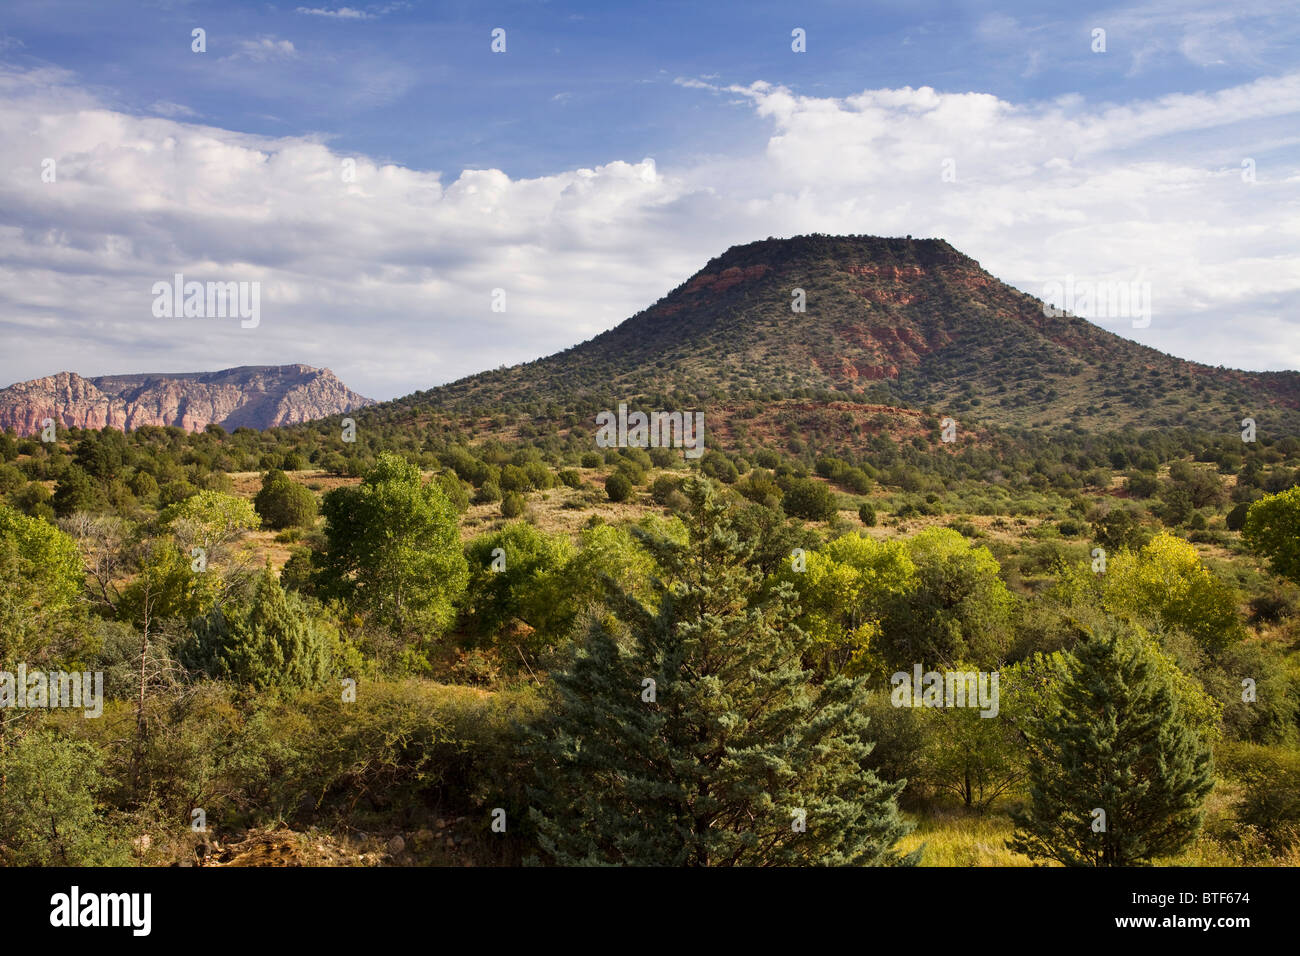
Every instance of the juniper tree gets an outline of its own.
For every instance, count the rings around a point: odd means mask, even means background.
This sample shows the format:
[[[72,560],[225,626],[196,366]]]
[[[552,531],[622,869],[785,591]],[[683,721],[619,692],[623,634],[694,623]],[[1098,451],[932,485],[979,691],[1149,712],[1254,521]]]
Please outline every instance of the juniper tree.
[[[607,612],[591,613],[570,665],[553,675],[558,707],[551,722],[530,742],[538,777],[530,793],[543,858],[565,864],[699,865],[880,864],[903,862],[891,848],[908,829],[898,814],[895,798],[903,783],[885,784],[862,765],[872,747],[866,738],[865,685],[841,676],[816,685],[801,663],[809,638],[791,622],[797,613],[788,584],[764,596],[760,572],[746,564],[751,548],[736,535],[727,509],[710,482],[693,477],[686,483],[688,544],[646,534],[642,540],[665,573],[650,607],[608,582]]]
[[[1057,706],[1029,723],[1031,800],[1026,810],[1015,813],[1016,832],[1009,846],[1032,857],[1049,859],[1073,866],[1134,866],[1177,853],[1197,836],[1203,820],[1203,802],[1213,785],[1210,751],[1172,674],[1140,636],[1113,628],[1096,630],[1067,657]]]

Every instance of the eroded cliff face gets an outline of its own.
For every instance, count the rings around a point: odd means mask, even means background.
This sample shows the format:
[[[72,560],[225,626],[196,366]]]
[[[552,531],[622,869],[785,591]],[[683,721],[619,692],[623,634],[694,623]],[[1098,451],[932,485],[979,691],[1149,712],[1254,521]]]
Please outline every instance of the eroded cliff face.
[[[375,403],[346,387],[330,370],[302,365],[231,368],[215,372],[82,377],[70,371],[19,383],[0,391],[0,430],[11,429],[23,436],[40,432],[42,420],[49,418],[66,427],[99,429],[105,426],[130,430],[146,425],[174,425],[194,432],[214,422],[230,430],[241,426],[260,429],[303,422],[353,410]]]

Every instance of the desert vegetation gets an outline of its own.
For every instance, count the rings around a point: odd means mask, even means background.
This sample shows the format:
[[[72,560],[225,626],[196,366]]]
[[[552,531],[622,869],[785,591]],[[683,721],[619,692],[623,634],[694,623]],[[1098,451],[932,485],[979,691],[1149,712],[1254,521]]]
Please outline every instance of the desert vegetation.
[[[15,864],[210,863],[260,835],[279,833],[306,862],[390,863],[909,864],[1295,864],[1300,840],[1299,616],[1300,441],[1186,430],[1040,432],[987,424],[953,444],[941,441],[938,414],[907,416],[834,394],[809,397],[827,431],[744,430],[761,401],[737,401],[697,461],[662,448],[596,449],[589,422],[538,403],[426,414],[375,406],[346,443],[335,420],[271,430],[59,430],[54,442],[0,434],[0,562],[8,584],[0,610],[2,670],[103,673],[103,716],[49,706],[0,711],[0,857]],[[996,717],[968,708],[896,703],[897,677],[921,669],[999,675]]]

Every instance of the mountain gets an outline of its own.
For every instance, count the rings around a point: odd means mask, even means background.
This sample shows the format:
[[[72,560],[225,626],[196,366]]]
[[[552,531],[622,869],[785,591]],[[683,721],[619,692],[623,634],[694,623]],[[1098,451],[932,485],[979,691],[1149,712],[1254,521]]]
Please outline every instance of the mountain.
[[[238,367],[214,372],[117,375],[84,378],[70,371],[12,385],[0,391],[0,430],[12,429],[22,436],[40,432],[42,419],[51,418],[65,427],[100,428],[106,425],[129,430],[145,425],[173,425],[197,431],[214,422],[230,431],[241,426],[260,429],[303,422],[361,408],[375,403],[347,388],[331,371],[303,365]]]
[[[1236,429],[1246,415],[1273,429],[1300,427],[1300,372],[1244,372],[1190,362],[1140,345],[1073,315],[1046,316],[1043,302],[1005,284],[943,240],[812,235],[734,246],[647,309],[593,339],[546,358],[473,376],[399,400],[384,413],[455,411],[536,404],[586,415],[594,408],[613,408],[618,401],[665,402],[656,408],[704,408],[740,399],[781,402],[797,398],[840,399],[923,409],[999,425],[1103,429],[1196,426],[1215,430]],[[806,312],[791,310],[795,289],[805,292]]]

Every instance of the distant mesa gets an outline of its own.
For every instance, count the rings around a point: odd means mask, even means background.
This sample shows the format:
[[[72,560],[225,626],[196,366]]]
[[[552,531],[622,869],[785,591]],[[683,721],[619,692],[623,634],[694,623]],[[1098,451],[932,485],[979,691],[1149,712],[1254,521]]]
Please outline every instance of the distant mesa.
[[[96,429],[108,426],[129,431],[146,425],[173,426],[196,432],[215,422],[227,430],[243,427],[261,429],[295,424],[363,408],[376,402],[347,388],[332,371],[303,365],[237,367],[213,372],[113,375],[85,378],[71,371],[15,384],[0,391],[0,429],[10,429],[21,435],[38,434],[45,418],[65,427]]]

